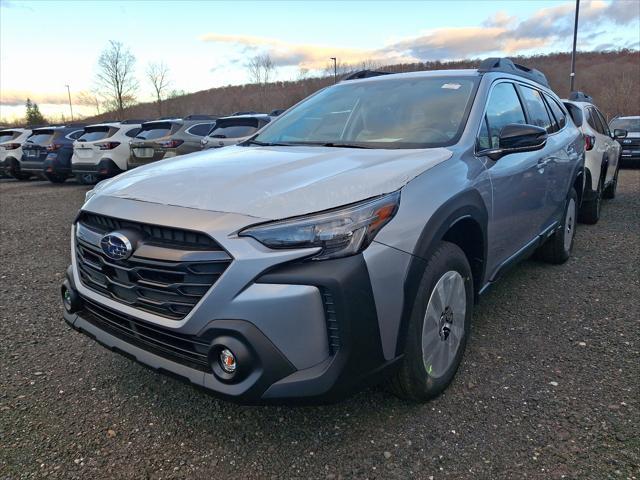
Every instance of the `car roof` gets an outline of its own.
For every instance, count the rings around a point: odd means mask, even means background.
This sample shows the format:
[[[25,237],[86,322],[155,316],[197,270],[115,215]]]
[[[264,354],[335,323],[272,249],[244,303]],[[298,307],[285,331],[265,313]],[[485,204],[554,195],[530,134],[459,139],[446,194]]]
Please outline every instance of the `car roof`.
[[[244,119],[271,119],[271,115],[262,113],[260,114],[254,114],[238,115],[234,115],[223,117],[221,117],[217,120],[223,120]]]

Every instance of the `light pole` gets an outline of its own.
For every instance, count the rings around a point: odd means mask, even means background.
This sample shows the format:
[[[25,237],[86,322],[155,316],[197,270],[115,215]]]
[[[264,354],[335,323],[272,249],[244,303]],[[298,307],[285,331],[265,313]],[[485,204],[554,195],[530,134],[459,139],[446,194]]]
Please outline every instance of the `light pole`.
[[[577,36],[578,27],[579,9],[580,0],[576,0],[575,17],[574,28],[573,45],[571,61],[570,87],[570,92],[574,91],[575,69],[576,52]]]
[[[64,86],[66,86],[68,93],[68,97],[70,110],[71,116],[71,121],[73,121],[73,112],[71,99],[70,92],[70,87],[68,84]]]
[[[333,60],[334,66],[334,84],[337,83],[337,58],[335,57],[330,57],[331,60]]]

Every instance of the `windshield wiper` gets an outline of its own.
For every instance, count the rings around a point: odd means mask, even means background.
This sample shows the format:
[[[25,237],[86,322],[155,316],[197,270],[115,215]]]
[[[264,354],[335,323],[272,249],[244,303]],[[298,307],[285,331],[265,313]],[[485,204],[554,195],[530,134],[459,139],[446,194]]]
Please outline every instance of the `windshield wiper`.
[[[294,144],[284,143],[279,143],[263,142],[255,140],[250,140],[246,142],[246,145],[270,146],[291,146]]]
[[[366,149],[373,148],[371,147],[360,144],[356,144],[340,142],[326,142],[328,143],[324,143],[320,144],[320,145],[328,147],[347,148],[355,148]]]

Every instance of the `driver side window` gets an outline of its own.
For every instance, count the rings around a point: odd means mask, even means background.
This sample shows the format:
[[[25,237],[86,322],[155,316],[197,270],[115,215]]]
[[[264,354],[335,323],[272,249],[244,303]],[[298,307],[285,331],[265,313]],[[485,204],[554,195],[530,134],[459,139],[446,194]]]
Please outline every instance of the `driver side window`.
[[[514,123],[525,124],[526,121],[523,109],[513,83],[502,82],[496,85],[493,89],[490,95],[487,106],[486,114],[483,120],[477,142],[479,150],[499,148],[499,138],[500,132],[505,125]]]

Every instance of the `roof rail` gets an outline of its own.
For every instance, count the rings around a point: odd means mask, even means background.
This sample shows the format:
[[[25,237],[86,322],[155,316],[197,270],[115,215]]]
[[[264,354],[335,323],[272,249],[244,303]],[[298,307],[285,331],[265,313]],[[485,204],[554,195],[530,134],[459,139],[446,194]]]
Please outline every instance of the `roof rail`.
[[[368,70],[361,70],[352,73],[343,78],[342,81],[347,81],[351,80],[369,78],[378,76],[391,74],[393,72],[388,72]]]
[[[148,120],[146,119],[127,119],[120,122],[122,124],[141,124],[146,122]]]
[[[219,117],[215,115],[201,114],[194,114],[183,117],[184,120],[214,120],[218,118],[220,118]]]
[[[492,57],[483,60],[478,68],[478,72],[482,73],[491,72],[499,72],[508,73],[526,78],[534,81],[547,87],[550,87],[546,76],[538,70],[534,69],[518,64],[507,58]]]
[[[254,115],[259,113],[255,111],[238,111],[228,115],[230,116],[249,115]]]
[[[179,120],[182,118],[178,116],[162,116],[155,119],[152,119],[146,121],[148,122],[154,121],[169,120]]]
[[[572,91],[569,96],[569,100],[576,101],[584,102],[593,103],[593,98],[585,93],[581,91]]]
[[[269,114],[269,116],[278,116],[282,114],[287,109],[273,109]]]

